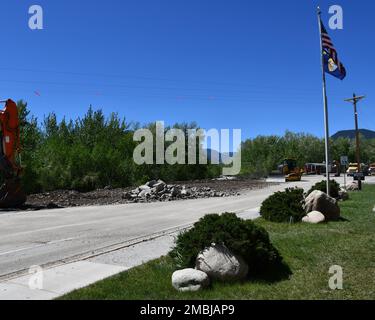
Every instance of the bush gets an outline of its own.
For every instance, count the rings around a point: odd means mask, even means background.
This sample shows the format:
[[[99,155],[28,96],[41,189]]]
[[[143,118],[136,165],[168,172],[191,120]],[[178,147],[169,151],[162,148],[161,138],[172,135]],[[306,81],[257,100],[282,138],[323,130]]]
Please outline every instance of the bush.
[[[338,183],[334,180],[330,180],[330,196],[334,198],[339,198],[340,184]],[[325,193],[327,192],[326,184],[326,180],[322,180],[322,181],[315,184],[307,193],[307,195],[308,195],[314,191],[317,190],[321,191]]]
[[[223,244],[235,254],[240,256],[246,261],[249,266],[249,274],[254,275],[259,275],[267,273],[275,267],[281,265],[282,259],[277,250],[273,246],[270,241],[267,231],[263,228],[256,225],[251,220],[243,220],[231,213],[226,213],[222,215],[213,214],[204,216],[200,221],[196,223],[192,229],[179,235],[177,239],[175,248],[170,252],[170,256],[174,259],[177,267],[182,268],[194,267],[197,255],[203,250],[211,245],[212,243]]]
[[[272,195],[263,202],[260,211],[262,217],[267,220],[274,222],[288,222],[292,219],[295,223],[301,221],[305,214],[303,207],[304,195],[303,189],[295,188],[286,189],[284,192],[277,192]]]

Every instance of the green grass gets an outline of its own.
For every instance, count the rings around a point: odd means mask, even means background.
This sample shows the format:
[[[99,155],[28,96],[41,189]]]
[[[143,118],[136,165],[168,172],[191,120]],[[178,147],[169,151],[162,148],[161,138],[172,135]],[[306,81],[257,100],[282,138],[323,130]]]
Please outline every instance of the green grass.
[[[362,193],[351,193],[351,199],[340,204],[342,211],[342,216],[349,221],[333,222],[318,225],[298,224],[291,225],[268,222],[260,218],[255,222],[264,227],[269,231],[272,242],[278,249],[293,272],[292,276],[288,279],[272,283],[256,281],[250,281],[234,284],[214,283],[210,289],[194,293],[179,293],[171,285],[171,278],[174,268],[170,258],[164,257],[66,295],[61,299],[145,299],[149,300],[170,299],[375,299],[375,214],[372,210],[375,204],[375,186],[366,185]],[[343,290],[329,290],[328,281],[330,276],[329,269],[331,265],[340,265],[343,269],[344,277]]]

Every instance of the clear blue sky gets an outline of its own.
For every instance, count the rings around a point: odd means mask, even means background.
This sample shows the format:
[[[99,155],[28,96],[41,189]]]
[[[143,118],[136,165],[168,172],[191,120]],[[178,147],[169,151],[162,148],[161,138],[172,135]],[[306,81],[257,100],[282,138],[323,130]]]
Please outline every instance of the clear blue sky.
[[[310,1],[306,0],[264,1],[236,0],[60,0],[40,0],[36,1],[16,0],[2,0],[0,6],[2,17],[0,21],[2,46],[0,65],[0,98],[24,99],[39,119],[53,110],[60,117],[74,118],[84,114],[90,104],[95,108],[102,108],[106,114],[115,111],[129,120],[147,123],[162,119],[169,124],[185,121],[197,121],[202,128],[239,128],[243,130],[243,139],[261,134],[282,134],[286,129],[324,136],[319,49],[316,6],[321,5],[325,24],[328,25],[328,5],[341,4],[344,10],[344,30],[329,31],[348,73],[347,79],[342,81],[329,77],[328,82],[331,133],[353,127],[353,109],[342,100],[351,96],[353,92],[367,95],[367,99],[360,104],[360,128],[375,129],[374,114],[375,98],[374,85],[375,65],[373,60],[375,56],[375,1]],[[44,31],[31,31],[28,27],[28,7],[39,3],[44,9]]]

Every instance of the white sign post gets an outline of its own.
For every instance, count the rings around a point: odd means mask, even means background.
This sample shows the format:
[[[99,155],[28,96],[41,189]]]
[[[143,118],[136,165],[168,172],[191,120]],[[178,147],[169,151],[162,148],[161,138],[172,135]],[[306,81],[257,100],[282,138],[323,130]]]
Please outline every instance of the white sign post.
[[[347,167],[349,163],[348,156],[341,156],[340,160],[341,164],[341,166],[344,166],[344,187],[346,191],[346,173]]]

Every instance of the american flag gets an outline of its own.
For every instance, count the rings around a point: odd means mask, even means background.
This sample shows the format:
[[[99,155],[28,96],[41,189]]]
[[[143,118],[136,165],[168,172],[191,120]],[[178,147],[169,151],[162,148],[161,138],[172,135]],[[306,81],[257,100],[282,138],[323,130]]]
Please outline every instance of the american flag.
[[[325,27],[324,26],[322,21],[321,20],[322,40],[322,46],[324,51],[329,54],[329,56],[333,59],[339,70],[344,76],[345,78],[346,72],[345,68],[341,62],[338,57],[337,50],[336,50],[332,41]]]

